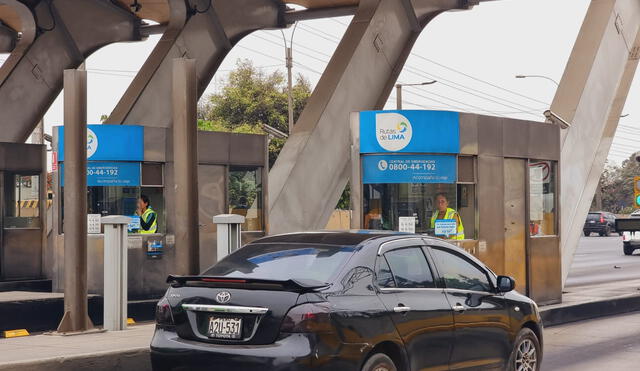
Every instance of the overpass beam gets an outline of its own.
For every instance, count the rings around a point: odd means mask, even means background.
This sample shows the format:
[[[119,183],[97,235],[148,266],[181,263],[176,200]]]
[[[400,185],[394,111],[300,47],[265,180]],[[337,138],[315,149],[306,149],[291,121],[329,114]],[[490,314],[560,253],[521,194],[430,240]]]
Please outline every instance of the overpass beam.
[[[324,228],[349,178],[350,170],[350,141],[349,116],[351,112],[383,108],[414,44],[422,30],[434,17],[445,11],[455,9],[467,9],[472,5],[465,1],[449,0],[361,0],[357,12],[300,117],[269,176],[270,233],[279,233]]]
[[[225,57],[234,45],[251,32],[266,28],[284,27],[283,19],[284,5],[272,0],[251,0],[213,1],[210,7],[206,6],[207,2],[202,0],[202,4],[198,4],[198,9],[208,9],[202,14],[188,8],[184,0],[169,0],[171,15],[169,25],[161,40],[143,66],[107,120],[106,124],[136,124],[159,127],[172,127],[171,97],[172,67],[174,58],[186,58],[196,60],[196,70],[198,78],[197,89],[197,98],[201,96]]]
[[[560,192],[561,212],[561,245],[563,285],[566,280],[590,206],[610,148],[640,57],[640,3],[636,0],[592,0],[584,22],[551,107],[555,120],[562,125],[570,124],[562,133],[562,145],[560,173],[562,179]]]
[[[108,1],[98,0],[66,0],[40,1],[30,9],[18,1],[8,0],[0,0],[3,4],[12,6],[22,14],[27,10],[33,14],[20,17],[28,21],[23,31],[23,39],[26,33],[26,41],[20,40],[7,61],[0,68],[0,129],[0,141],[19,142],[25,141],[62,89],[64,69],[76,69],[88,56],[101,47],[115,42],[140,40],[139,29],[139,20],[129,12]]]

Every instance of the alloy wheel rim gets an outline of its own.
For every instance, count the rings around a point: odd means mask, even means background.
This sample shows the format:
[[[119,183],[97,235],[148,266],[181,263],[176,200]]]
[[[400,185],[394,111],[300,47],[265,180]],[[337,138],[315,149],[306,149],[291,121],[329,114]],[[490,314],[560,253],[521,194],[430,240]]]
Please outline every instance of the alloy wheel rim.
[[[535,346],[530,339],[524,339],[519,345],[517,349],[515,360],[515,367],[516,371],[535,371],[537,363],[537,351]]]

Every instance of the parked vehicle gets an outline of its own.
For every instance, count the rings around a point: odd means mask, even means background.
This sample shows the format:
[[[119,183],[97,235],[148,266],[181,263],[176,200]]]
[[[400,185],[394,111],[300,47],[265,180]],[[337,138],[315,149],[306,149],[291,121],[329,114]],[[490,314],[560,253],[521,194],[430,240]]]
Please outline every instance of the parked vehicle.
[[[170,287],[157,306],[156,316],[157,326],[151,344],[151,357],[154,370],[261,370],[401,371],[432,369],[486,368],[506,370],[539,370],[543,353],[542,340],[543,328],[538,308],[532,300],[514,291],[515,281],[509,277],[496,275],[477,259],[443,240],[411,234],[325,232],[290,234],[263,238],[241,248],[198,276],[169,276]]]
[[[590,212],[588,215],[584,225],[583,232],[585,236],[589,236],[594,232],[599,234],[599,236],[609,236],[611,233],[616,232],[615,225],[615,220],[616,218],[614,214],[607,212],[601,212]]]

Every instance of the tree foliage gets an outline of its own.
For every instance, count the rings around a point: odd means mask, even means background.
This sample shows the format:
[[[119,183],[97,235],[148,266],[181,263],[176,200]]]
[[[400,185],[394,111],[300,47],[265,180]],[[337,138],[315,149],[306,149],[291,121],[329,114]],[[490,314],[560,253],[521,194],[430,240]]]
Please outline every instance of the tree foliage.
[[[632,155],[620,165],[606,165],[605,169],[600,180],[599,189],[595,192],[600,192],[602,199],[602,210],[614,213],[630,213],[635,209],[634,202],[633,180],[634,176],[640,176],[640,165]],[[595,196],[592,205],[592,210],[596,211],[596,203]]]
[[[242,133],[264,134],[263,123],[286,133],[288,132],[288,105],[287,82],[284,74],[279,71],[267,74],[256,67],[248,60],[238,60],[235,70],[231,72],[220,93],[210,95],[200,102],[198,112],[198,124],[200,130],[218,131]],[[302,75],[298,75],[292,89],[294,108],[294,122],[297,120],[311,94],[311,85]],[[272,139],[269,148],[271,167],[284,144],[284,139]]]

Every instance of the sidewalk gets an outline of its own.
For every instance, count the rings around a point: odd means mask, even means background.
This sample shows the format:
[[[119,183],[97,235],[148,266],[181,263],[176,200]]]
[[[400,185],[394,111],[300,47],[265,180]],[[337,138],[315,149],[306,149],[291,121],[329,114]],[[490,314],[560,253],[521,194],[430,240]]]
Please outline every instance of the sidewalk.
[[[126,331],[107,332],[84,335],[67,336],[47,335],[38,335],[8,339],[0,339],[0,370],[38,371],[43,370],[85,370],[89,371],[108,370],[137,370],[141,371],[150,370],[149,353],[149,345],[154,329],[154,324],[131,325]]]

